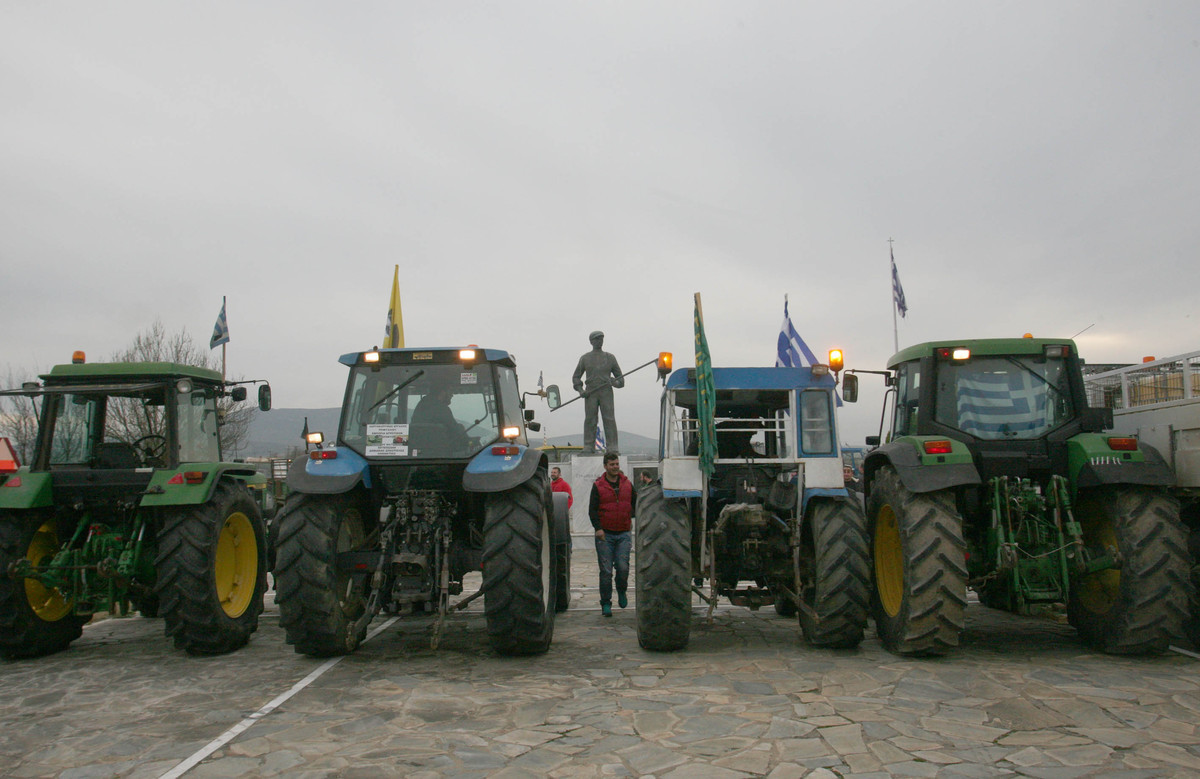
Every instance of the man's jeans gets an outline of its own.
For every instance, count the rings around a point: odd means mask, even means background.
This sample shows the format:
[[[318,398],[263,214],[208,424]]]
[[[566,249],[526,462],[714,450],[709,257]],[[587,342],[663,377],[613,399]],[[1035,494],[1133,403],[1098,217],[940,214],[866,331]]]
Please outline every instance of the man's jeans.
[[[604,539],[596,538],[595,543],[599,566],[600,604],[612,604],[612,581],[615,567],[617,593],[627,592],[631,543],[631,531],[619,532],[604,531]]]

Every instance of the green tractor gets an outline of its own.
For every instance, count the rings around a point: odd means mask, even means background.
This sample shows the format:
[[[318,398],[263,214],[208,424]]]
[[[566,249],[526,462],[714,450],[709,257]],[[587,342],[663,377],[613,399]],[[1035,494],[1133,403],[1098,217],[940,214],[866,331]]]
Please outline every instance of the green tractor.
[[[1078,353],[1072,340],[1023,338],[929,342],[904,349],[891,358],[886,373],[885,414],[892,412],[886,444],[871,436],[863,468],[873,572],[872,612],[880,639],[891,652],[907,655],[938,655],[958,646],[970,587],[987,606],[1025,615],[1065,604],[1067,617],[1087,645],[1112,654],[1160,653],[1182,636],[1191,591],[1186,536],[1176,499],[1168,492],[1175,478],[1157,451],[1134,438],[1111,434],[1112,409],[1089,408]],[[843,386],[846,401],[857,399],[857,376],[850,370]]]
[[[263,607],[267,554],[262,515],[248,488],[266,480],[249,465],[221,461],[219,400],[244,401],[248,389],[223,381],[220,372],[167,362],[85,364],[79,352],[74,363],[56,366],[40,379],[3,394],[28,396],[38,409],[39,423],[31,464],[21,468],[9,440],[0,438],[0,656],[11,659],[44,655],[67,648],[94,614],[124,615],[138,609],[146,617],[161,616],[176,647],[193,654],[217,654],[237,649],[249,641]],[[270,409],[270,387],[259,387],[259,408]]]

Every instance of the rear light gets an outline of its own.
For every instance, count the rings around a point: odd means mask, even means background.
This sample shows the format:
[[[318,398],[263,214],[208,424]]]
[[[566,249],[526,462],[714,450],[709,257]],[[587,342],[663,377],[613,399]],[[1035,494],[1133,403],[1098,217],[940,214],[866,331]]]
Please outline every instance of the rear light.
[[[380,359],[380,354],[376,351],[369,352],[363,353],[362,358],[363,363],[378,363]]]
[[[465,362],[473,362],[476,358],[476,350],[472,349],[461,349],[459,352],[459,359]]]
[[[7,487],[12,487],[14,488],[22,486],[22,479],[18,476],[13,476],[4,482],[2,486]]]
[[[1106,440],[1111,450],[1118,451],[1136,451],[1138,448],[1138,442],[1136,438],[1124,437],[1111,437]]]
[[[822,364],[815,364],[811,366],[811,372],[813,376],[817,377],[830,375],[830,366]]]
[[[166,484],[175,485],[185,484],[194,485],[203,483],[207,477],[207,472],[201,471],[184,471],[186,472],[177,473],[168,480]]]
[[[933,440],[924,442],[923,446],[926,454],[947,454],[952,452],[952,442],[948,440]]]
[[[1046,345],[1044,348],[1044,355],[1048,358],[1066,358],[1069,354],[1069,346],[1064,344],[1059,345]]]
[[[964,347],[940,347],[936,349],[936,355],[938,359],[959,361],[970,359],[971,353],[969,349]]]
[[[337,449],[321,449],[311,451],[309,454],[310,459],[316,461],[337,459]]]
[[[512,445],[498,445],[491,448],[491,454],[495,456],[514,456],[519,454],[519,447]]]

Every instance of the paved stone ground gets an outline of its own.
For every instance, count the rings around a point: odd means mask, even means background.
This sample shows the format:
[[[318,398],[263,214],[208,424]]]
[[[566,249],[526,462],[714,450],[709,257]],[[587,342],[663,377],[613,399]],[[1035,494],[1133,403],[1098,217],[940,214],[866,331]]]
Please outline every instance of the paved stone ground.
[[[872,635],[855,651],[814,650],[803,645],[795,622],[765,611],[722,606],[710,628],[696,609],[690,647],[682,653],[654,654],[638,649],[633,605],[607,620],[599,614],[594,557],[583,549],[575,554],[573,607],[558,618],[553,647],[540,658],[501,658],[488,651],[480,603],[453,619],[438,651],[429,650],[430,620],[395,622],[353,654],[333,664],[297,655],[286,644],[272,603],[248,648],[220,658],[194,658],[171,649],[158,620],[120,619],[93,624],[68,651],[51,657],[0,664],[0,777],[162,777],[226,733],[226,742],[183,774],[188,777],[552,776],[769,777],[1195,777],[1200,770],[1200,661],[1177,653],[1152,659],[1103,656],[1081,649],[1070,628],[1052,621],[1016,617],[972,605],[964,648],[951,658],[914,660],[892,657]],[[320,675],[284,701],[277,698],[321,670]]]

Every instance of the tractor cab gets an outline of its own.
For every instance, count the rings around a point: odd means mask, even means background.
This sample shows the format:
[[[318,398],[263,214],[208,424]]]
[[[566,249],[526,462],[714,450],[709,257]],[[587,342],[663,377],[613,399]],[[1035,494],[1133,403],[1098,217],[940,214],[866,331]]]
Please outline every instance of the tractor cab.
[[[1078,356],[1073,342],[1065,340],[1024,338],[975,340],[917,345],[899,352],[889,364],[894,395],[889,441],[908,436],[943,436],[964,443],[984,480],[1000,474],[1044,480],[1054,473],[1063,473],[1067,467],[1067,440],[1083,432],[1097,432],[1105,428],[1104,412],[1088,409]]]
[[[422,460],[468,460],[496,442],[527,445],[524,418],[514,362],[507,353],[467,347],[463,349],[409,349],[379,350],[345,355],[339,360],[351,368],[340,424],[339,442],[370,461],[388,460],[398,464]]]

